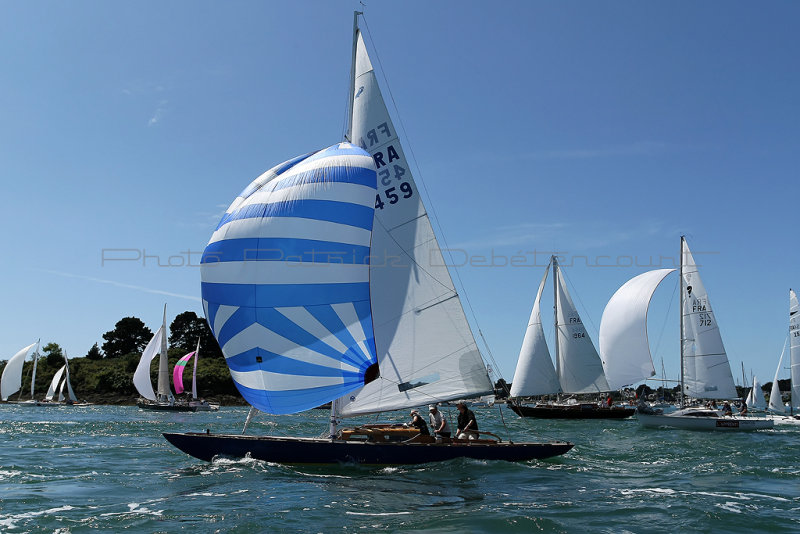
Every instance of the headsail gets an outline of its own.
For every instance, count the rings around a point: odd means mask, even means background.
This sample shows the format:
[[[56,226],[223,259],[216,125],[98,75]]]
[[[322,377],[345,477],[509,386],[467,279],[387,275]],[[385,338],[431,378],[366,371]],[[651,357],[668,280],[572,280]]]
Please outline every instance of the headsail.
[[[639,382],[655,375],[655,371],[650,350],[647,331],[647,317],[650,301],[655,291],[664,278],[676,269],[660,269],[643,273],[631,279],[618,289],[608,302],[602,316],[599,334],[599,347],[606,378],[610,388],[615,390]]]
[[[53,400],[55,394],[58,390],[58,387],[62,379],[64,373],[66,369],[66,364],[60,368],[54,375],[45,397],[45,400],[49,401]]]
[[[796,293],[790,289],[790,311],[789,316],[790,355],[791,389],[791,404],[795,409],[800,409],[800,306]]]
[[[231,204],[205,250],[201,261],[202,295],[206,318],[225,356],[235,383],[243,397],[258,410],[276,414],[293,413],[321,405],[362,386],[377,371],[369,293],[370,236],[373,225],[376,179],[373,159],[360,148],[343,142],[321,151],[301,156],[274,167],[252,182]]]
[[[599,356],[581,320],[577,310],[567,290],[559,268],[556,263],[556,305],[557,311],[556,322],[556,341],[558,345],[558,363],[557,367],[559,380],[564,393],[593,393],[610,391]]]
[[[683,323],[682,340],[684,394],[696,398],[730,399],[738,397],[736,391],[730,367],[716,320],[709,301],[708,295],[700,278],[696,264],[685,240],[682,238],[682,268],[683,288],[682,305]]]
[[[533,307],[520,352],[510,392],[511,397],[540,395],[558,393],[561,389],[555,369],[545,339],[540,310],[540,303],[550,267],[549,263],[537,292]]]
[[[8,397],[21,389],[22,381],[22,372],[24,361],[29,352],[38,343],[34,343],[22,349],[8,360],[3,370],[2,377],[0,377],[0,397],[4,401],[8,400]]]
[[[164,335],[164,330],[162,325],[158,330],[146,347],[141,357],[134,374],[133,381],[134,385],[141,396],[152,401],[156,401],[156,396],[152,386],[150,371],[151,361],[160,353],[161,349],[162,339]]]
[[[173,370],[173,382],[176,395],[184,392],[183,381],[183,372],[188,363],[197,352],[193,351],[178,359]]]
[[[369,276],[370,298],[380,372],[380,377],[360,390],[338,400],[337,409],[342,416],[396,409],[444,400],[476,396],[492,391],[492,386],[405,156],[382,96],[361,33],[356,31],[356,43],[351,128],[351,140],[367,151],[374,159],[377,172],[377,191],[373,192],[374,218]]]
[[[784,356],[788,342],[788,337],[785,341],[784,345],[775,374],[771,389],[768,407],[769,410],[780,414],[785,413],[785,407],[783,403],[779,385],[779,377]]]

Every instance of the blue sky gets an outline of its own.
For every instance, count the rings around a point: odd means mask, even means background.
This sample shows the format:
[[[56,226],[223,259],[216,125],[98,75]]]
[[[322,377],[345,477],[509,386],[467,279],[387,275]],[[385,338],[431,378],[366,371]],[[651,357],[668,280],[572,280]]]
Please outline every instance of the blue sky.
[[[771,381],[787,329],[788,287],[800,287],[800,254],[796,242],[800,74],[796,28],[800,7],[796,2],[506,2],[499,6],[478,2],[372,2],[365,8],[368,27],[407,136],[406,153],[414,156],[445,238],[457,263],[472,260],[458,270],[478,322],[504,375],[510,381],[538,281],[550,250],[575,261],[564,269],[593,341],[605,303],[620,285],[653,262],[665,264],[677,257],[680,235],[685,233],[699,263],[737,379],[743,364],[764,382]],[[4,2],[0,8],[0,110],[0,212],[5,230],[0,289],[0,359],[38,338],[63,344],[70,356],[81,356],[123,316],[136,315],[155,330],[166,301],[170,318],[187,309],[200,313],[198,258],[227,204],[255,177],[278,162],[341,140],[350,66],[352,11],[357,2],[312,1],[298,2]],[[677,376],[678,330],[673,277],[662,285],[651,307],[651,345],[671,376]],[[532,263],[535,249],[540,266],[477,266],[481,257],[523,255]]]

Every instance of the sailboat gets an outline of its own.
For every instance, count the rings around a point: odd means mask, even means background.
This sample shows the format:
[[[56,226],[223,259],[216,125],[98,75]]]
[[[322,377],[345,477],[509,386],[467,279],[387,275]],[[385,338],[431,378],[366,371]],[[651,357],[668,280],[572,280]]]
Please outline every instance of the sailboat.
[[[605,376],[600,358],[590,339],[567,290],[556,256],[552,256],[539,286],[520,353],[510,392],[512,399],[509,405],[514,412],[523,417],[583,419],[618,419],[632,416],[636,408],[625,406],[610,406],[604,403],[538,403],[533,406],[525,405],[515,400],[521,397],[566,393],[571,394],[601,393],[611,391]],[[554,291],[556,364],[554,368],[545,339],[540,310],[540,302],[551,266],[552,267]]]
[[[222,349],[237,388],[254,409],[273,414],[298,413],[331,401],[331,415],[327,438],[280,437],[202,433],[165,433],[166,440],[190,455],[210,462],[216,455],[253,458],[280,463],[310,463],[415,464],[459,458],[519,461],[563,455],[574,446],[569,442],[520,443],[490,439],[436,441],[414,429],[379,423],[339,429],[341,419],[490,394],[493,388],[395,130],[387,110],[354,13],[352,69],[346,141],[284,162],[255,179],[231,204],[207,246],[201,260],[202,297],[206,318]]]
[[[776,424],[800,424],[800,385],[800,312],[800,307],[797,296],[794,291],[790,288],[789,332],[779,359],[772,386],[768,407],[768,411],[772,413]],[[783,403],[782,396],[779,386],[779,378],[787,345],[789,346],[790,355],[790,393],[789,414],[786,413],[786,408]]]
[[[647,427],[666,427],[703,430],[721,430],[728,431],[765,429],[773,427],[773,421],[763,417],[726,416],[717,410],[695,406],[687,406],[686,399],[736,399],[737,395],[729,363],[714,314],[695,262],[683,235],[681,241],[680,280],[681,310],[681,408],[674,412],[667,413],[649,408],[641,400],[636,412],[640,424]],[[641,274],[626,282],[612,297],[603,313],[599,337],[601,358],[610,387],[620,387],[632,384],[655,375],[647,334],[647,313],[652,296],[661,281],[676,269],[659,269]]]
[[[73,390],[70,379],[69,361],[65,352],[64,359],[65,363],[54,375],[44,399],[36,402],[38,406],[86,406],[91,403],[79,402]],[[64,391],[66,387],[67,396],[65,398]],[[58,393],[58,397],[56,400],[56,393]]]
[[[188,407],[194,411],[215,411],[219,410],[219,405],[210,403],[202,399],[198,399],[197,390],[197,363],[199,355],[200,343],[200,339],[198,339],[196,350],[180,358],[173,369],[173,382],[176,396],[184,392],[183,381],[183,373],[190,360],[194,357],[194,362],[192,376],[192,400],[188,402]]]
[[[755,375],[753,378],[753,385],[745,401],[747,407],[751,410],[762,411],[766,411],[766,404],[760,382]]]
[[[14,404],[25,404],[36,405],[34,394],[36,371],[39,355],[38,353],[39,341],[23,348],[7,361],[6,365],[0,378],[0,398],[4,401]],[[31,377],[31,400],[21,400],[22,394],[22,377],[24,361],[35,346],[36,348],[33,352],[33,361]],[[9,400],[10,396],[19,391],[20,393],[20,398],[16,400]]]
[[[186,404],[176,403],[169,385],[169,376],[167,348],[166,306],[165,304],[162,324],[152,338],[143,352],[138,365],[134,373],[133,380],[134,385],[141,397],[137,402],[137,406],[141,409],[159,411],[191,411]],[[157,392],[153,390],[150,374],[151,361],[157,356],[159,357],[158,385]]]

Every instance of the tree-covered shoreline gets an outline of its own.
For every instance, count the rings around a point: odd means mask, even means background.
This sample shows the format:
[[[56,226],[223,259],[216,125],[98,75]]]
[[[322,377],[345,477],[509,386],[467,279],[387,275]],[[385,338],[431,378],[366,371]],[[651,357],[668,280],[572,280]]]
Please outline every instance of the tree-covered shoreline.
[[[143,350],[153,335],[140,319],[133,317],[125,317],[116,323],[115,328],[103,335],[102,351],[96,342],[83,357],[69,358],[70,380],[78,400],[98,404],[134,405],[139,397],[132,380]],[[245,405],[246,403],[237,391],[221,351],[205,320],[188,310],[176,316],[170,324],[168,357],[170,377],[176,362],[187,353],[194,350],[200,337],[201,345],[197,369],[197,381],[198,397],[225,405]],[[55,341],[42,344],[37,366],[34,394],[35,400],[42,400],[57,370],[64,365],[63,350]],[[8,399],[29,399],[33,362],[31,358],[23,365],[21,393],[16,393]],[[191,396],[192,367],[188,366],[183,377],[185,393],[178,397]],[[158,362],[159,358],[154,358],[151,364],[151,381],[157,384]],[[0,361],[0,373],[5,367],[7,361]]]

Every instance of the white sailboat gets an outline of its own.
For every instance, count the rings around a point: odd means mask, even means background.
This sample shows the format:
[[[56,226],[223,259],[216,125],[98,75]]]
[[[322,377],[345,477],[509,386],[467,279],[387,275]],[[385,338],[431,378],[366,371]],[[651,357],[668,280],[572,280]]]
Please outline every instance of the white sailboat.
[[[800,388],[798,384],[799,380],[797,376],[800,372],[800,312],[800,307],[797,296],[791,288],[790,291],[789,332],[779,359],[773,382],[768,406],[768,410],[772,413],[776,424],[791,424],[796,425],[800,424],[800,399]],[[779,378],[787,345],[790,351],[790,394],[789,413],[787,414],[779,386]]]
[[[8,360],[0,378],[0,400],[16,404],[35,404],[34,392],[35,386],[36,369],[39,355],[38,353],[39,341],[23,348]],[[8,400],[14,393],[19,392],[22,397],[22,380],[23,366],[26,358],[34,347],[37,347],[33,352],[33,361],[31,377],[31,400]]]
[[[541,395],[601,393],[612,391],[605,376],[600,358],[587,332],[567,290],[556,256],[552,256],[538,289],[518,360],[510,392],[512,399]],[[582,419],[612,418],[617,419],[631,416],[635,412],[633,407],[601,405],[595,402],[587,403],[541,403],[531,406],[515,401],[509,405],[518,415],[526,417]],[[556,362],[554,367],[545,339],[540,310],[542,295],[551,266],[553,277]]]
[[[640,403],[636,416],[641,425],[651,427],[667,427],[706,430],[752,430],[773,428],[773,421],[763,417],[724,416],[717,410],[686,406],[686,399],[736,399],[737,395],[730,367],[715,317],[695,262],[684,237],[681,237],[680,291],[681,299],[681,409],[667,415],[659,410],[653,410]],[[659,284],[673,269],[661,269],[644,273],[630,280],[615,293],[604,311],[600,329],[600,348],[607,379],[612,387],[621,387],[649,378],[655,374],[647,336],[647,312],[652,295]]]
[[[760,382],[755,375],[753,378],[753,385],[745,402],[749,410],[764,411],[766,410],[766,404]]]
[[[162,324],[148,344],[143,352],[138,365],[134,373],[133,380],[134,385],[141,397],[137,402],[137,406],[142,409],[161,411],[190,411],[187,406],[175,403],[175,398],[169,386],[169,375],[167,347],[166,304],[164,310]],[[150,373],[151,362],[157,355],[159,359],[159,364],[157,392],[153,389]]]
[[[91,403],[79,402],[71,385],[69,363],[66,353],[63,353],[65,364],[56,371],[45,395],[44,400],[37,401],[37,406],[85,406]],[[67,392],[67,397],[63,396],[65,388]],[[58,393],[58,398],[56,399],[56,393]]]
[[[347,142],[295,158],[273,168],[251,183],[230,206],[206,248],[201,262],[202,294],[206,318],[223,351],[237,388],[254,409],[273,414],[301,412],[332,401],[329,439],[170,432],[164,435],[176,448],[207,461],[219,454],[285,463],[322,463],[413,464],[464,457],[483,459],[524,460],[564,454],[572,443],[507,443],[489,439],[437,441],[414,430],[378,424],[339,429],[339,419],[491,394],[491,383],[380,90],[355,14]],[[278,250],[284,254],[244,255],[252,248]]]

